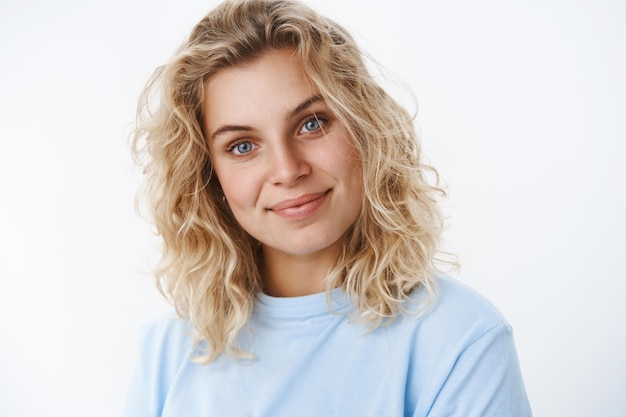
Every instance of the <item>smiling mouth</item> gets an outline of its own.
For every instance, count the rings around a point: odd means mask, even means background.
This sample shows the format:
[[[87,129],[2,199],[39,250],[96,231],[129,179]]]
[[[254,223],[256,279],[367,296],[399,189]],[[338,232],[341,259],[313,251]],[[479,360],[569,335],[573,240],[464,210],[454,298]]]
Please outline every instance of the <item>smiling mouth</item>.
[[[324,192],[308,194],[298,197],[298,198],[285,200],[269,208],[268,211],[272,212],[285,219],[290,220],[300,220],[310,216],[313,214],[322,206],[331,190],[331,189]]]

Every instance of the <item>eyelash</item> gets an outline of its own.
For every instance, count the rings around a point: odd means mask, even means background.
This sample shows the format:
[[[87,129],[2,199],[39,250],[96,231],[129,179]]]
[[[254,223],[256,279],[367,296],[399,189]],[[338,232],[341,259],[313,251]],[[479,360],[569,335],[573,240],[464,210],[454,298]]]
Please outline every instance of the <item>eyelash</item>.
[[[330,121],[328,117],[321,113],[319,114],[315,113],[309,116],[308,116],[300,123],[300,127],[297,134],[314,134],[319,132],[324,133],[325,128]],[[305,126],[311,122],[315,122],[319,125],[317,129],[310,131],[305,130]]]
[[[324,127],[329,123],[330,119],[322,114],[314,114],[307,117],[300,125],[299,134],[303,131],[307,123],[314,121],[319,124],[318,128],[312,131],[308,131],[303,134],[313,134],[321,132],[324,133]],[[245,143],[250,143],[254,148],[254,144],[251,140],[245,139],[239,139],[230,143],[226,149],[227,152],[237,157],[243,157],[247,155],[253,151],[253,149],[243,154],[236,154],[235,151],[238,146]]]
[[[253,147],[254,145],[251,140],[243,139],[239,139],[229,144],[227,148],[226,149],[227,152],[232,154],[238,157],[242,157],[252,152],[252,150],[243,154],[236,154],[234,153],[237,147],[238,146],[245,143],[250,143]]]

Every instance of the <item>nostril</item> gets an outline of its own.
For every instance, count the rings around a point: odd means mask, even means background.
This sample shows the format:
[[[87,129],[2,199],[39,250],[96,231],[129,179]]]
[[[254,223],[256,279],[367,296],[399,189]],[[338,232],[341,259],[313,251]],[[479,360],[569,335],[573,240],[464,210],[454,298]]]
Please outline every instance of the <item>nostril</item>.
[[[271,162],[269,180],[275,184],[290,184],[311,173],[311,166],[298,153],[290,149],[284,149],[277,153]]]

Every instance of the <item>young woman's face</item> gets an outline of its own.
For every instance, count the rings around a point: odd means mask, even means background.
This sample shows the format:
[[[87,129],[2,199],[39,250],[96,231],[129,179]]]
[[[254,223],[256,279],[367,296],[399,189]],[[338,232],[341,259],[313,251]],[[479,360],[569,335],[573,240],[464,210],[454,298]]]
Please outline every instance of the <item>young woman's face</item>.
[[[233,214],[242,227],[263,245],[265,250],[272,250],[293,256],[309,255],[322,251],[339,251],[342,236],[359,216],[363,192],[360,165],[346,130],[333,115],[317,91],[308,80],[291,50],[269,51],[254,61],[222,70],[208,81],[205,92],[203,121],[214,169]]]

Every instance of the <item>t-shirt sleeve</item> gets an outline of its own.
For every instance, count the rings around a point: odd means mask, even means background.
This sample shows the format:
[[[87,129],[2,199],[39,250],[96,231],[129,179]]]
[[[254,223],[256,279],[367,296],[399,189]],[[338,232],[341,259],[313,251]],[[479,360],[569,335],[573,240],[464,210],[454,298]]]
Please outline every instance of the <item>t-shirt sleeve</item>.
[[[183,321],[168,319],[162,319],[144,327],[141,337],[139,358],[131,381],[126,400],[123,417],[161,417],[164,403],[173,380],[183,364],[190,357],[191,341],[186,332],[187,327]]]
[[[157,417],[155,404],[157,398],[153,398],[153,391],[150,386],[152,369],[150,364],[154,363],[154,351],[148,348],[151,344],[149,340],[151,335],[147,328],[144,328],[141,335],[140,346],[140,354],[131,381],[127,395],[123,417]]]
[[[484,333],[460,353],[449,374],[441,388],[428,414],[429,417],[531,417],[532,415],[522,379],[511,328],[507,323],[503,322]]]

